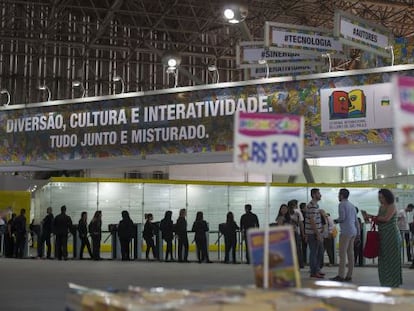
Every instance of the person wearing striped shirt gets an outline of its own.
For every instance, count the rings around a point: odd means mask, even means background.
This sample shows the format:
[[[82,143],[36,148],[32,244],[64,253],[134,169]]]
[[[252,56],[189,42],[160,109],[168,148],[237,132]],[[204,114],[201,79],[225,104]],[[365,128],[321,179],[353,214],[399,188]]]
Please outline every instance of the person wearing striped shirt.
[[[324,278],[324,273],[321,272],[321,262],[322,255],[324,251],[323,246],[322,223],[321,216],[318,203],[321,199],[321,194],[319,189],[313,188],[310,193],[312,200],[308,203],[305,218],[305,233],[310,252],[309,256],[310,274],[311,278]]]

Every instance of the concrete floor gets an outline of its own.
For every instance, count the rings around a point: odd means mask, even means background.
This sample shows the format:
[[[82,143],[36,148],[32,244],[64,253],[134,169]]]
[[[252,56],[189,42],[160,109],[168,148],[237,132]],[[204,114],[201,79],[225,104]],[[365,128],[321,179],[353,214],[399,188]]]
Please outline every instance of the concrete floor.
[[[169,288],[179,288],[198,289],[237,285],[250,285],[254,283],[251,267],[244,264],[229,265],[220,263],[200,264],[193,262],[189,264],[139,261],[127,262],[104,260],[99,262],[86,260],[82,261],[74,260],[63,261],[32,259],[12,259],[0,258],[0,310],[4,311],[21,310],[41,311],[50,310],[65,310],[65,296],[68,290],[68,282],[100,289],[125,289],[130,285],[145,287],[163,286]],[[360,285],[375,286],[379,285],[376,266],[367,267],[356,267],[353,279],[354,283]],[[409,270],[407,265],[403,267],[404,288],[414,288],[414,270]],[[301,271],[303,287],[308,286],[313,280],[309,278],[308,267]],[[334,277],[337,273],[337,267],[325,267],[326,277]]]

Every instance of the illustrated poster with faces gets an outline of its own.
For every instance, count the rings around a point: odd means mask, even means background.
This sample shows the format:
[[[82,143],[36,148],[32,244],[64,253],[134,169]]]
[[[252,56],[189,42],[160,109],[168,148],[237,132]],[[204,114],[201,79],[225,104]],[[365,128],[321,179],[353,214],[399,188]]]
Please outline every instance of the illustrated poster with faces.
[[[324,89],[320,89],[321,115],[321,124],[322,132],[345,131],[387,128],[393,128],[391,95],[392,83],[379,83],[381,84],[364,85]]]

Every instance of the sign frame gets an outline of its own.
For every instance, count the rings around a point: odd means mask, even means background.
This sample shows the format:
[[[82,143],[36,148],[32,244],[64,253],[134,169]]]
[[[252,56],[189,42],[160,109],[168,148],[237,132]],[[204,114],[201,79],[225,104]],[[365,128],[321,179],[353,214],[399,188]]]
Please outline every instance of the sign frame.
[[[341,33],[341,18],[343,18],[352,24],[358,25],[365,28],[371,28],[372,31],[380,34],[388,38],[389,47],[394,41],[394,37],[390,31],[385,27],[352,15],[340,10],[336,10],[334,14],[334,36],[338,38],[338,40],[344,44],[351,46],[385,57],[391,57],[390,53],[387,52],[383,46],[383,52],[381,49],[375,48],[367,44],[362,43],[353,40],[345,38]]]
[[[271,52],[276,52],[290,54],[297,54],[292,56],[287,55],[285,56],[281,56],[279,61],[277,58],[264,56],[262,59],[266,60],[270,64],[279,64],[287,61],[292,62],[298,61],[298,62],[318,60],[316,59],[321,58],[316,54],[312,55],[308,54],[300,53],[300,51],[293,52],[277,51],[268,49],[265,45],[263,41],[245,41],[239,43],[236,47],[236,64],[238,68],[246,69],[251,68],[261,67],[262,65],[258,64],[259,58],[255,62],[247,60],[244,59],[244,49],[253,49],[262,50],[262,53]]]
[[[271,50],[278,51],[292,52],[296,52],[300,51],[301,53],[313,55],[320,55],[323,53],[332,53],[332,58],[347,58],[344,54],[344,48],[343,44],[339,40],[334,37],[331,31],[326,29],[307,26],[288,24],[273,22],[265,22],[264,37],[265,46]],[[274,28],[284,29],[289,32],[296,33],[304,32],[304,33],[308,32],[307,36],[314,35],[322,36],[328,37],[333,40],[335,44],[340,44],[340,49],[330,49],[302,48],[296,48],[293,46],[286,46],[286,47],[274,45],[272,43],[272,29]]]
[[[286,67],[303,66],[314,67],[315,71],[314,69],[313,71],[311,67],[310,70],[293,71],[295,70],[289,71],[285,71],[281,73],[276,72],[274,75],[283,76],[283,75],[290,76],[288,75],[295,76],[303,74],[310,74],[315,73],[319,71],[320,72],[324,65],[325,65],[323,61],[293,61],[291,62],[286,62],[270,63],[266,64],[269,66],[269,77],[273,76],[272,75],[272,68],[281,67]],[[250,73],[250,77],[255,78],[265,78],[260,75],[253,74],[253,71],[257,69],[262,67],[265,68],[263,64],[258,66],[252,67]]]

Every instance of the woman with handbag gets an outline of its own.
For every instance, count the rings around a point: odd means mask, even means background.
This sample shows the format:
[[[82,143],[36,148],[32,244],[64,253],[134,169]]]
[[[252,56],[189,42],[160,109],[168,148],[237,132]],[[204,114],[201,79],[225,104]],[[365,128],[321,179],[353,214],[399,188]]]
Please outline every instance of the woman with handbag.
[[[378,260],[378,266],[379,278],[381,286],[398,287],[402,284],[401,250],[401,236],[397,224],[397,210],[394,204],[394,195],[389,189],[380,189],[378,195],[380,206],[377,216],[364,213],[366,218],[365,221],[370,219],[379,226],[378,228],[380,244]]]

